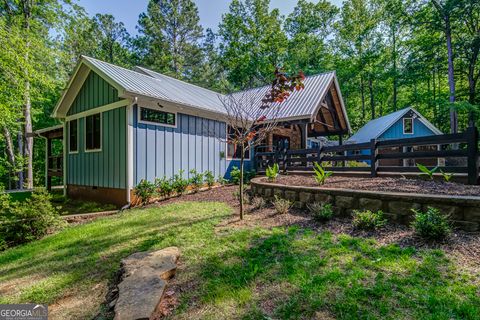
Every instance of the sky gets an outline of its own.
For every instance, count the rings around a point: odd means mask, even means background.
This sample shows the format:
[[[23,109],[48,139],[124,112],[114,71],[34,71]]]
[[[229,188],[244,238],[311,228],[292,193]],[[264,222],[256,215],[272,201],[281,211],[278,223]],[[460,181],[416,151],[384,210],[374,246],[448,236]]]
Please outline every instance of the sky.
[[[140,13],[146,11],[148,0],[77,0],[77,2],[87,10],[88,14],[92,16],[98,13],[106,14],[107,13],[112,14],[119,21],[123,22],[130,34],[136,35],[138,33],[135,27]],[[230,0],[194,0],[198,6],[201,23],[205,29],[210,28],[216,31],[221,18],[222,14],[228,11]],[[289,14],[295,6],[297,0],[271,0],[271,8],[279,8],[283,15]],[[332,3],[340,7],[343,0],[330,0],[331,4]]]

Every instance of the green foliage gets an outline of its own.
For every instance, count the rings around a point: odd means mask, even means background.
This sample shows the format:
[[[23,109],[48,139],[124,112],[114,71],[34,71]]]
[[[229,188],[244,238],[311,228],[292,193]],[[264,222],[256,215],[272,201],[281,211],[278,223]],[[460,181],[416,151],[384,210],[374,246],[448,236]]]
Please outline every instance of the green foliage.
[[[374,230],[382,227],[386,224],[386,220],[384,218],[382,211],[373,212],[369,210],[362,211],[354,210],[352,223],[355,228],[365,230]]]
[[[240,184],[240,174],[241,174],[240,170],[237,166],[233,166],[230,172],[230,182],[234,184]],[[244,183],[249,183],[251,179],[255,177],[256,175],[256,171],[254,170],[244,170]]]
[[[445,172],[442,170],[440,170],[440,171],[445,182],[450,182],[454,176],[454,174],[453,173],[449,173]]]
[[[134,194],[138,197],[139,197],[143,205],[148,204],[151,200],[156,194],[156,188],[155,184],[154,184],[148,180],[142,179],[138,185],[134,188]]]
[[[172,184],[175,191],[178,195],[182,195],[186,190],[189,184],[189,180],[183,177],[183,175],[185,171],[184,170],[180,170],[179,173],[178,173],[174,175]]]
[[[429,207],[426,212],[422,212],[418,210],[411,210],[415,213],[414,220],[412,226],[417,234],[422,237],[428,240],[442,240],[446,238],[451,232],[451,228],[447,216],[441,214],[439,210],[435,208]]]
[[[173,181],[164,176],[163,178],[156,178],[155,181],[155,186],[157,191],[159,195],[165,198],[167,198],[171,196],[174,190]]]
[[[51,201],[52,197],[44,188],[39,188],[34,190],[31,197],[22,202],[13,201],[8,194],[0,193],[0,249],[20,244],[39,239],[44,236],[49,232],[55,230],[63,225],[63,221],[60,217],[56,208],[52,205]]]
[[[213,171],[207,171],[204,173],[205,181],[209,189],[213,187],[215,183],[215,177],[212,172]]]
[[[267,167],[266,171],[266,175],[268,179],[268,181],[273,182],[275,181],[279,174],[279,167],[277,163],[275,163],[272,167],[270,166]]]
[[[204,180],[204,174],[202,173],[197,172],[196,168],[189,171],[191,175],[190,181],[189,181],[192,186],[194,191],[197,192],[198,192],[201,187],[203,186]]]
[[[422,176],[428,179],[429,180],[433,180],[434,178],[434,174],[438,169],[438,167],[434,167],[434,168],[430,170],[425,166],[419,163],[416,164],[416,165],[421,172],[420,176]]]
[[[217,179],[217,182],[221,185],[226,185],[229,181],[226,179],[221,175],[219,175]]]
[[[314,202],[315,203],[311,203],[307,204],[307,207],[315,220],[320,222],[329,220],[333,217],[334,213],[333,210],[332,205],[328,203],[324,203]]]
[[[314,164],[314,173],[315,173],[314,177],[317,183],[321,185],[325,184],[326,180],[334,173],[332,171],[328,171],[324,170],[320,164],[316,162]]]
[[[273,205],[277,214],[284,214],[288,213],[293,204],[291,201],[281,198],[275,195],[273,203]]]

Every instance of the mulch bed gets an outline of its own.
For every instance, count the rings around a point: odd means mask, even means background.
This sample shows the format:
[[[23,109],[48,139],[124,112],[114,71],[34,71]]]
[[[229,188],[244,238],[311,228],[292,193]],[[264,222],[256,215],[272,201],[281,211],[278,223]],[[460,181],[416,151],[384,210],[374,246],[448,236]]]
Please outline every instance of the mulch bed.
[[[323,186],[319,186],[316,182],[313,176],[295,175],[280,175],[277,179],[275,183],[284,185],[326,188],[362,190],[388,192],[419,193],[424,194],[468,196],[480,196],[480,186],[474,186],[451,182],[427,181],[419,179],[395,178],[379,177],[375,178],[359,177],[347,177],[333,176],[329,178]]]

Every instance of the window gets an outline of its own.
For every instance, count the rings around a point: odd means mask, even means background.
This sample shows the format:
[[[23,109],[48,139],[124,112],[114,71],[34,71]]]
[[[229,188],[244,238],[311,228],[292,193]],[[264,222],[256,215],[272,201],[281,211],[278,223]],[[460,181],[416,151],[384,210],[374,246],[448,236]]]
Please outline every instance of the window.
[[[160,124],[173,127],[176,126],[176,114],[168,112],[140,107],[139,110],[139,118],[140,122],[143,122],[156,124]]]
[[[233,140],[235,136],[234,131],[234,129],[229,126],[227,130],[227,158],[230,159],[240,159],[241,157],[241,148],[239,144],[232,143]],[[250,150],[246,150],[245,155],[245,159],[250,159]]]
[[[413,118],[404,118],[403,121],[403,130],[404,134],[413,134]]]
[[[78,120],[73,120],[69,122],[69,152],[72,153],[77,153],[78,151]]]
[[[101,114],[99,113],[93,115],[87,116],[85,119],[86,122],[85,127],[85,151],[101,151]]]

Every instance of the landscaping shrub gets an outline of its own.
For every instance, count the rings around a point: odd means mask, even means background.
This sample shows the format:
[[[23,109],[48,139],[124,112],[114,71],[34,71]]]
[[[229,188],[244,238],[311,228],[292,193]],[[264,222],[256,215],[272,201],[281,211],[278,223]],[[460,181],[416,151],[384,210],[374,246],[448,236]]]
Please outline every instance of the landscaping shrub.
[[[188,179],[183,178],[184,170],[180,170],[179,173],[174,175],[173,180],[173,184],[172,182],[173,188],[178,195],[179,195],[183,194],[186,190],[189,184],[189,183]]]
[[[434,167],[434,168],[430,170],[425,166],[421,164],[417,163],[416,165],[419,170],[421,171],[420,176],[425,178],[428,180],[433,180],[434,178],[434,174],[438,169],[438,167]]]
[[[221,185],[226,185],[229,181],[222,176],[220,174],[217,179],[217,182]]]
[[[136,186],[134,190],[134,194],[138,197],[139,197],[143,205],[148,204],[152,198],[156,195],[156,185],[147,180],[142,179],[140,183]]]
[[[287,214],[290,209],[292,205],[292,202],[288,200],[275,196],[273,203],[273,205],[275,209],[278,214]]]
[[[155,186],[159,195],[165,198],[167,198],[171,196],[174,190],[173,184],[172,180],[167,178],[164,175],[164,177],[160,179],[160,178],[155,179]]]
[[[428,207],[427,211],[423,212],[416,210],[412,210],[415,214],[412,224],[416,234],[428,240],[441,240],[446,238],[451,232],[451,228],[448,221],[448,216],[442,215],[438,209],[430,207]]]
[[[317,183],[321,185],[323,185],[326,181],[333,173],[334,172],[329,171],[325,171],[319,163],[315,162],[314,165],[314,171],[315,175],[314,177]]]
[[[354,227],[358,229],[369,230],[374,230],[378,228],[382,227],[386,224],[386,220],[384,218],[382,211],[374,212],[369,210],[361,211],[355,210],[353,213],[353,219],[352,223]]]
[[[267,167],[266,171],[266,175],[268,179],[268,181],[273,182],[275,181],[279,173],[279,167],[277,163],[275,163],[272,167],[270,166]]]
[[[240,170],[238,167],[234,166],[233,166],[231,171],[230,174],[230,182],[238,185],[240,182]],[[244,170],[244,183],[249,183],[251,179],[255,177],[256,175],[256,171],[254,170]]]
[[[213,171],[207,171],[204,173],[205,181],[206,183],[209,189],[210,189],[214,186],[215,182],[215,178],[212,172]]]
[[[454,175],[453,173],[449,173],[445,172],[442,170],[440,170],[440,171],[445,182],[450,182],[452,179]]]
[[[315,220],[318,221],[325,221],[330,220],[333,216],[333,212],[332,205],[328,203],[327,203],[313,202],[315,203],[307,204],[307,207]]]
[[[260,197],[253,197],[251,200],[251,204],[254,210],[260,210],[266,207],[266,202],[264,198]]]
[[[204,178],[204,174],[202,173],[197,172],[197,170],[195,169],[191,169],[193,170],[190,170],[191,177],[189,182],[192,186],[194,191],[197,192],[198,192],[201,187],[203,186]]]
[[[17,201],[12,201],[11,197],[7,194],[0,194],[0,250],[5,248],[35,240],[45,236],[48,232],[60,227],[64,224],[57,210],[51,203],[51,196],[44,188],[34,189],[32,196],[21,203]]]
[[[246,190],[244,192],[243,203],[245,204],[249,204],[250,202],[250,196]],[[240,192],[237,190],[232,193],[235,199],[240,202]]]

